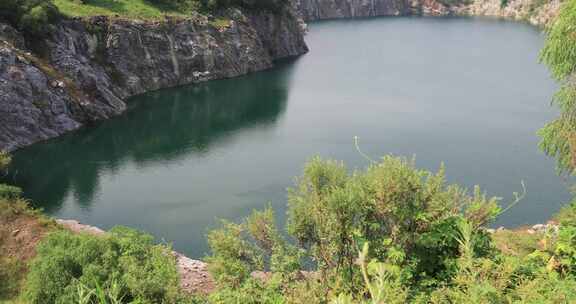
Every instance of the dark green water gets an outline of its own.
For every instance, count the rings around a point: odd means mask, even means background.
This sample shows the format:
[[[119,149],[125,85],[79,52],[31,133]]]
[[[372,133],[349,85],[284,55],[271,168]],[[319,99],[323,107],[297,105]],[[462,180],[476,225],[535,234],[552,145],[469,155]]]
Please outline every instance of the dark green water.
[[[544,221],[569,199],[564,182],[555,175],[554,162],[538,151],[536,131],[555,114],[548,102],[556,88],[545,67],[537,63],[537,55],[544,39],[537,29],[523,24],[479,19],[380,18],[350,21],[332,21],[312,24],[307,39],[312,52],[272,70],[240,78],[160,91],[133,98],[130,102],[131,110],[123,116],[46,143],[38,144],[17,153],[11,175],[34,201],[55,217],[75,219],[104,228],[119,224],[143,229],[167,241],[174,241],[175,248],[195,257],[201,257],[207,250],[204,234],[219,218],[240,219],[253,208],[261,208],[271,201],[283,220],[286,192],[307,159],[316,154],[342,160],[360,169],[368,163],[354,150],[353,137],[359,135],[363,151],[375,157],[388,153],[411,156],[416,154],[418,166],[436,170],[444,160],[449,181],[471,186],[478,183],[491,194],[510,200],[514,191],[521,191],[521,180],[525,181],[528,193],[522,203],[500,218],[496,225],[512,226]]]

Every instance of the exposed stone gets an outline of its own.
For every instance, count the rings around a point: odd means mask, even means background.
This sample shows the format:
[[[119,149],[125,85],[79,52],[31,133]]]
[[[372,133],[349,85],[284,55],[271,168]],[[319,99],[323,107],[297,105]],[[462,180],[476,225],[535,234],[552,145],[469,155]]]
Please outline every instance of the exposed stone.
[[[297,0],[296,4],[304,19],[308,21],[314,20],[325,19],[359,17],[382,16],[407,15],[412,13],[412,7],[410,1],[404,0]]]
[[[537,0],[510,0],[503,4],[502,0],[474,0],[468,3],[449,5],[437,0],[298,0],[296,4],[304,19],[308,21],[323,19],[383,16],[410,15],[443,16],[448,15],[465,15],[498,17],[516,20],[525,20],[535,25],[544,26],[550,23],[557,14],[560,7],[560,0],[548,0],[544,2]]]
[[[270,68],[276,59],[299,55],[308,51],[303,36],[301,22],[290,8],[280,15],[261,12],[244,12],[237,9],[232,9],[225,13],[232,21],[224,32],[206,22],[205,17],[198,15],[185,19],[167,18],[161,22],[150,22],[116,19],[100,16],[85,20],[77,19],[62,21],[45,42],[50,60],[42,60],[26,53],[16,31],[7,25],[0,24],[0,119],[0,150],[12,150],[71,131],[91,122],[106,119],[120,114],[126,110],[125,98],[135,95],[163,88],[237,76]]]
[[[101,229],[96,227],[83,224],[82,224],[76,220],[71,220],[57,219],[56,222],[61,225],[70,230],[76,233],[86,233],[97,236],[100,235],[104,235],[105,231]]]
[[[506,5],[502,5],[502,0],[474,0],[470,5],[462,6],[455,9],[456,13],[463,15],[486,16],[498,17],[516,20],[524,20],[534,25],[545,26],[550,23],[554,17],[558,14],[561,2],[558,0],[549,0],[544,2],[536,0],[509,0]]]
[[[24,40],[22,36],[19,32],[9,25],[0,23],[0,40],[2,40],[8,43],[17,48],[19,48],[23,49],[25,46],[25,44]]]

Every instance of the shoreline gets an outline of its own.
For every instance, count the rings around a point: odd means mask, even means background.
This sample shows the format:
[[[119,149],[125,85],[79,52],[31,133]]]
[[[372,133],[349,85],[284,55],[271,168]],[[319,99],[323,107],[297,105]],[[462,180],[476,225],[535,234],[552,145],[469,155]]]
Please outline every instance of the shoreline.
[[[180,286],[183,291],[192,294],[211,294],[216,288],[216,282],[208,270],[208,264],[200,260],[190,258],[183,254],[173,250],[172,253],[176,260],[176,266],[180,276]],[[493,234],[503,231],[508,231],[513,233],[540,234],[551,233],[557,236],[560,224],[554,220],[550,220],[544,224],[541,223],[513,228],[507,228],[502,226],[496,229],[486,228],[486,232]],[[105,235],[106,231],[94,226],[85,224],[73,219],[55,219],[55,222],[64,228],[74,233],[85,233],[97,236]],[[269,273],[259,271],[251,273],[251,276],[258,279],[265,280],[269,277]],[[313,276],[313,273],[302,272],[302,276]]]

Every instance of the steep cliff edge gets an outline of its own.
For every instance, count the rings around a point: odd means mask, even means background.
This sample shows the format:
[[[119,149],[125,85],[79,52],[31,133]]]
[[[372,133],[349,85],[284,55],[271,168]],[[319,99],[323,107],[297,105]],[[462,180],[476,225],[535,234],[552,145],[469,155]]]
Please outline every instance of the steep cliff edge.
[[[52,138],[90,123],[117,115],[126,110],[125,98],[158,89],[216,79],[228,78],[273,67],[273,60],[303,54],[308,50],[303,38],[303,27],[293,11],[289,9],[279,14],[243,11],[230,8],[222,20],[210,20],[204,15],[196,15],[186,19],[167,19],[161,22],[149,22],[96,17],[86,20],[75,19],[61,22],[46,41],[41,42],[45,45],[46,59],[41,59],[24,49],[25,43],[14,29],[4,24],[0,24],[0,150],[13,150],[43,140]]]
[[[304,19],[308,21],[324,19],[381,16],[414,15],[428,15],[433,16],[456,15],[486,16],[499,17],[516,20],[523,20],[539,26],[546,26],[558,12],[560,5],[560,0],[475,0],[468,1],[440,0],[298,0],[297,6]]]

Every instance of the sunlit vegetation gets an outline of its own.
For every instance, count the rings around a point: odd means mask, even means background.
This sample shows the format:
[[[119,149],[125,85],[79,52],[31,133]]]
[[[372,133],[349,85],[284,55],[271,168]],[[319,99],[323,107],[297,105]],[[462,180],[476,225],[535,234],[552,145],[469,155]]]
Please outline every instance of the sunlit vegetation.
[[[37,256],[30,265],[30,271],[26,279],[24,298],[30,303],[176,303],[178,296],[178,275],[175,265],[175,259],[171,254],[169,247],[153,244],[153,237],[126,228],[118,227],[105,236],[99,237],[83,234],[74,235],[70,232],[58,232],[50,235],[37,246]],[[103,295],[107,302],[100,300]],[[97,294],[100,289],[104,295]]]
[[[576,227],[565,221],[559,230],[521,238],[514,243],[506,243],[510,236],[493,237],[484,227],[502,212],[496,198],[489,197],[476,188],[470,194],[457,185],[446,184],[442,168],[436,173],[417,169],[412,161],[388,156],[379,163],[371,165],[367,170],[350,173],[341,162],[314,159],[306,167],[295,188],[289,191],[287,238],[275,227],[273,210],[256,211],[242,223],[223,222],[222,228],[210,232],[208,238],[213,254],[208,258],[210,268],[222,289],[206,299],[207,303],[298,303],[298,297],[306,298],[306,303],[568,303],[576,301]],[[249,274],[254,271],[269,271],[272,276],[267,280],[256,280]],[[573,217],[573,208],[563,212],[563,218]],[[507,244],[509,251],[501,250],[503,243]]]
[[[576,168],[576,85],[573,77],[576,67],[576,29],[574,25],[576,21],[576,0],[569,0],[564,3],[559,15],[548,31],[546,42],[541,54],[541,60],[549,67],[553,77],[561,83],[561,87],[552,100],[560,109],[560,116],[540,130],[541,141],[540,146],[547,154],[556,158],[558,167],[561,172],[572,174]]]
[[[163,18],[165,15],[185,17],[189,13],[196,11],[200,8],[200,4],[197,0],[183,1],[165,1],[157,0],[153,1],[141,0],[86,0],[82,1],[72,0],[52,0],[62,14],[66,16],[93,16],[97,15],[114,16],[120,16],[126,18],[151,19],[156,19]]]
[[[85,17],[102,15],[106,16],[124,18],[154,20],[162,19],[169,16],[186,18],[195,13],[208,14],[220,14],[223,10],[234,7],[252,10],[265,10],[278,13],[286,5],[286,1],[278,0],[1,0],[0,5],[0,20],[5,20],[25,33],[38,36],[45,35],[50,29],[52,24],[64,17]]]
[[[212,252],[206,259],[219,288],[210,295],[193,297],[180,291],[175,259],[169,246],[155,244],[152,236],[122,227],[113,229],[106,235],[75,234],[60,229],[36,211],[32,211],[22,199],[0,199],[0,223],[15,223],[25,218],[34,221],[44,237],[33,248],[36,254],[23,262],[4,256],[0,261],[0,279],[6,282],[0,291],[0,298],[27,303],[264,303],[461,303],[571,303],[576,301],[576,204],[566,207],[557,217],[560,227],[539,233],[523,234],[519,231],[488,231],[485,227],[502,212],[499,200],[486,195],[477,188],[469,192],[457,185],[446,183],[442,166],[436,173],[416,168],[413,160],[388,156],[362,171],[350,172],[343,163],[315,158],[306,166],[303,174],[289,192],[287,234],[278,229],[272,207],[257,211],[240,223],[223,221],[221,227],[208,233],[208,239]],[[4,241],[13,228],[4,229]],[[0,242],[0,249],[9,246]]]

